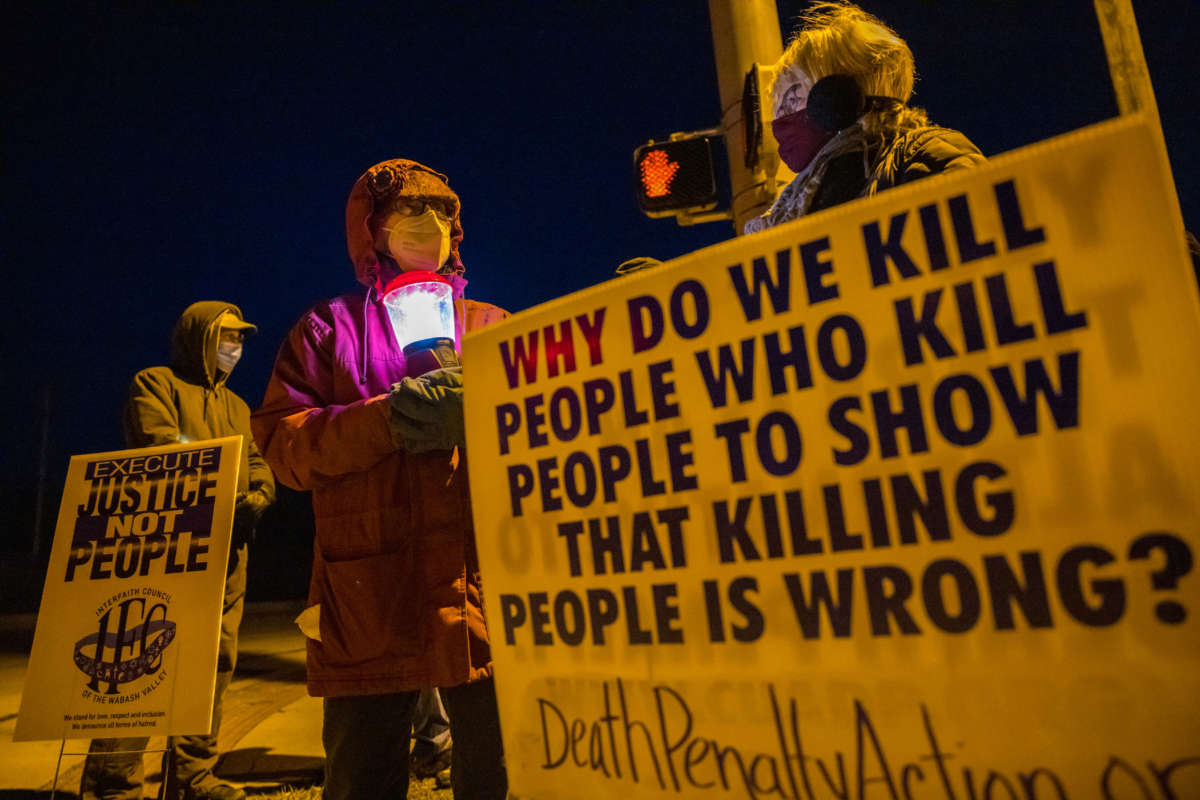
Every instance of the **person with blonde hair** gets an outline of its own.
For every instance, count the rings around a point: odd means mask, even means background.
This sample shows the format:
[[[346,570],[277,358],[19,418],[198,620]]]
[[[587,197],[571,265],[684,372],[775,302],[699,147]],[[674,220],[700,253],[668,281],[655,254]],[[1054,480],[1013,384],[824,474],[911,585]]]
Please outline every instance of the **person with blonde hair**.
[[[881,20],[849,2],[817,2],[801,18],[802,26],[773,68],[769,92],[773,115],[772,127],[782,159],[796,174],[765,214],[747,221],[746,233],[753,233],[859,197],[864,197],[932,174],[975,166],[985,160],[980,150],[958,131],[932,125],[923,109],[908,106],[915,80],[914,58],[906,42]]]

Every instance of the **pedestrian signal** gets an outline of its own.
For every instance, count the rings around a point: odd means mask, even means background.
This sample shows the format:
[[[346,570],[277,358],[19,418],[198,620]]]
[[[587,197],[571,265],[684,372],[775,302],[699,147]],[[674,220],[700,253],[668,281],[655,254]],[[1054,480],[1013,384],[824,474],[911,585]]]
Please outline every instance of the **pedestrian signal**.
[[[703,135],[662,142],[652,142],[637,148],[634,153],[634,178],[639,207],[647,216],[656,217],[676,215],[682,212],[699,212],[715,208],[717,201],[716,182],[710,138]]]

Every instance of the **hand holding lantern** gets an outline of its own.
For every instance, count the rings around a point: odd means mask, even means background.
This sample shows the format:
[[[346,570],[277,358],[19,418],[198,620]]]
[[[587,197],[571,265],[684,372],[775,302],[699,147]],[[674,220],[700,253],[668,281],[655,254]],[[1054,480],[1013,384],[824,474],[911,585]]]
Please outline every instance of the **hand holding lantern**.
[[[397,341],[405,355],[407,378],[393,385],[389,397],[391,408],[390,425],[394,442],[409,452],[418,453],[434,450],[450,450],[465,442],[462,402],[462,375],[456,348],[452,290],[447,280],[433,272],[409,271],[392,280],[385,289],[383,300]]]
[[[390,422],[393,439],[399,446],[412,453],[421,453],[436,450],[449,450],[465,444],[465,422],[463,412],[463,381],[460,367],[433,370],[418,378],[406,378],[392,387],[389,397],[391,407]]]

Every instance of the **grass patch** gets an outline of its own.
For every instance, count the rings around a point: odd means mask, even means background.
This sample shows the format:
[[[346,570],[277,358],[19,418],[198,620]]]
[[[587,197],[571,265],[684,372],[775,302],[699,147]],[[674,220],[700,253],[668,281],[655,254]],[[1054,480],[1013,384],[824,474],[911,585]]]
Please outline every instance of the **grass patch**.
[[[434,778],[418,779],[414,777],[410,779],[409,791],[407,800],[453,800],[453,794],[450,788],[438,789]],[[318,786],[298,788],[284,786],[263,794],[248,794],[253,798],[265,800],[322,800],[322,787]]]

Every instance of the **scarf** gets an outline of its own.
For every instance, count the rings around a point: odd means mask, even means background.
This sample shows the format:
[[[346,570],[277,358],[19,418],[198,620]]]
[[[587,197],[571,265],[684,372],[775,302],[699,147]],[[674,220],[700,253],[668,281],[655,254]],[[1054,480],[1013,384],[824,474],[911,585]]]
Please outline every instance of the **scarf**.
[[[861,120],[841,131],[826,143],[809,165],[788,184],[765,213],[746,222],[744,229],[745,234],[756,233],[801,217],[806,214],[831,162],[837,158],[851,152],[860,151],[864,154],[864,174],[869,176],[870,168],[866,161],[868,147]]]

